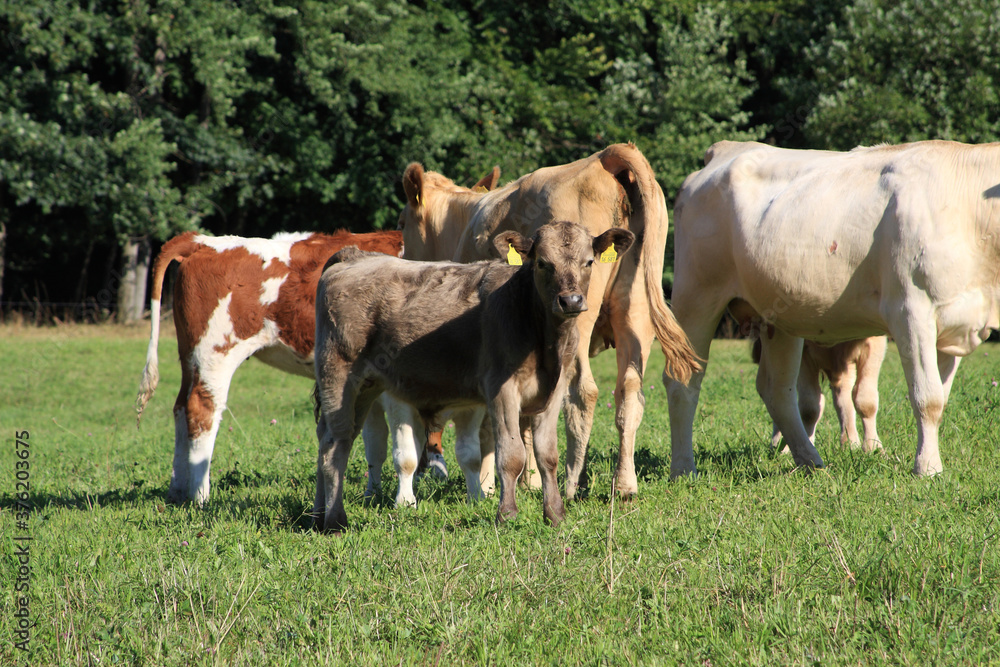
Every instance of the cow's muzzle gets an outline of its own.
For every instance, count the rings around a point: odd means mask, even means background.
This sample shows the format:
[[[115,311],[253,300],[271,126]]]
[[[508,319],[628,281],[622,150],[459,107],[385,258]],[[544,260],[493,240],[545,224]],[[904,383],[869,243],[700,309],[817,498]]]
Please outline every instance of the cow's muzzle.
[[[556,300],[558,308],[557,314],[560,314],[566,317],[574,317],[587,310],[588,308],[585,297],[580,294],[571,294],[567,295],[559,295]]]

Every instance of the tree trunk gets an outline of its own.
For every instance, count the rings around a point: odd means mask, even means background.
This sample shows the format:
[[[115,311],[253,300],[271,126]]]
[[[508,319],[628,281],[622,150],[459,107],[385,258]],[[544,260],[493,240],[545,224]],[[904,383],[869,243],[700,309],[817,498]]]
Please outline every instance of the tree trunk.
[[[150,243],[147,237],[130,237],[123,248],[122,270],[118,287],[118,303],[117,322],[124,324],[133,323],[142,319],[145,308],[147,282],[148,278],[150,255]]]

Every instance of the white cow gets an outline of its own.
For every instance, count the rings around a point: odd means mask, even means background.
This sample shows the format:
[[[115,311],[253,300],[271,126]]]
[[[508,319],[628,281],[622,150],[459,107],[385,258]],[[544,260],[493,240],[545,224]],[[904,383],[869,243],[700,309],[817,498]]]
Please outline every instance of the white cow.
[[[796,385],[804,337],[827,345],[887,333],[897,342],[919,431],[913,473],[928,476],[942,471],[937,432],[960,358],[972,352],[1000,322],[1000,143],[977,146],[931,140],[904,145],[858,148],[846,153],[780,149],[757,143],[718,142],[706,152],[705,167],[685,180],[675,206],[675,279],[672,308],[699,355],[706,359],[716,324],[727,307],[740,321],[761,321],[762,356],[757,388],[788,443],[797,466],[824,465],[804,427],[797,407]],[[670,408],[672,447],[671,476],[695,473],[691,431],[704,371],[685,386],[665,376]]]

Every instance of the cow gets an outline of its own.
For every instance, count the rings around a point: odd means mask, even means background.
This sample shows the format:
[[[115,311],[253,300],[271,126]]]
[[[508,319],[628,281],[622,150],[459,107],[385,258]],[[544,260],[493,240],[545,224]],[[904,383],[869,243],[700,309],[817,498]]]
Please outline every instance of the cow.
[[[758,143],[718,142],[707,151],[704,168],[686,178],[675,205],[675,279],[671,306],[698,354],[707,360],[715,325],[727,307],[740,321],[760,321],[762,350],[756,386],[798,466],[822,467],[823,461],[809,437],[796,405],[796,384],[804,339],[827,345],[889,333],[897,344],[917,425],[917,445],[912,472],[922,477],[943,471],[938,442],[939,426],[961,356],[970,355],[1000,321],[1000,144],[971,145],[942,141],[924,141],[894,146],[859,147],[848,152],[781,149]],[[704,372],[698,372],[686,387],[665,375],[671,417],[671,477],[696,473],[691,432]]]
[[[558,219],[580,219],[595,236],[611,228],[627,228],[637,236],[636,244],[627,261],[595,266],[587,296],[592,308],[575,319],[580,335],[564,410],[567,438],[566,497],[573,500],[580,484],[598,393],[588,358],[610,346],[616,347],[618,370],[615,396],[620,448],[614,484],[619,495],[629,498],[638,492],[634,463],[635,436],[643,414],[642,378],[654,338],[661,342],[670,373],[684,383],[700,365],[682,329],[678,326],[664,300],[661,285],[668,220],[664,197],[647,160],[633,144],[616,144],[574,163],[539,169],[501,187],[463,188],[441,174],[426,171],[418,164],[409,165],[402,180],[408,202],[398,218],[407,248],[431,247],[439,256],[451,251],[454,261],[467,262],[490,257],[492,240],[502,231],[516,231],[528,237],[543,225]],[[498,171],[487,177],[495,185]]]
[[[186,231],[165,243],[154,264],[151,303],[151,334],[137,401],[137,423],[158,382],[158,344],[163,281],[166,270],[173,260],[180,262],[174,293],[174,318],[183,377],[175,404],[175,448],[168,500],[175,503],[190,501],[203,505],[209,498],[211,456],[234,372],[251,355],[282,371],[312,378],[314,373],[315,293],[322,266],[333,253],[349,244],[398,257],[403,253],[403,240],[399,230],[356,234],[340,231],[330,235],[315,233],[281,233],[270,239],[229,236],[213,237]],[[373,411],[372,420],[382,419]]]
[[[875,336],[856,341],[848,341],[828,347],[805,340],[797,383],[799,413],[810,439],[815,443],[815,430],[824,410],[825,398],[820,385],[820,377],[825,374],[830,384],[835,408],[841,428],[840,444],[860,447],[867,453],[883,447],[877,432],[876,419],[878,408],[878,378],[887,347],[887,337]],[[777,448],[781,440],[781,431],[774,423],[772,435],[772,447]],[[862,418],[864,437],[862,441],[857,430],[855,407]],[[756,364],[760,361],[760,342],[758,337],[754,342],[753,355]],[[782,453],[790,451],[786,447]]]
[[[319,282],[316,306],[317,485],[314,514],[316,528],[331,532],[345,531],[348,523],[343,501],[345,472],[350,450],[372,401],[384,391],[413,408],[429,430],[444,409],[484,406],[492,424],[500,488],[498,521],[516,516],[515,485],[525,466],[525,453],[519,425],[523,416],[532,418],[535,452],[542,479],[544,519],[556,526],[565,516],[556,480],[558,415],[580,335],[574,319],[588,311],[588,289],[596,256],[624,255],[636,237],[628,230],[610,229],[595,237],[579,223],[560,221],[538,228],[531,240],[512,230],[497,235],[494,247],[514,265],[492,260],[470,264],[410,262],[345,248],[332,257]],[[479,451],[457,451],[469,485],[477,483]]]

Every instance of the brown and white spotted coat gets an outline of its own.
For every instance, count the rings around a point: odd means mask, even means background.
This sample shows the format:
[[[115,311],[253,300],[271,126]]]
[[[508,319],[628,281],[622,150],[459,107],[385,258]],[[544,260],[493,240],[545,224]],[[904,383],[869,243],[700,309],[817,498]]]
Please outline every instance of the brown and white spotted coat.
[[[359,234],[340,231],[330,235],[315,233],[281,233],[270,239],[229,236],[215,237],[186,232],[165,243],[154,265],[151,310],[151,335],[137,402],[140,417],[159,380],[157,351],[164,275],[172,261],[180,262],[174,292],[174,318],[183,378],[174,407],[175,425],[175,450],[168,499],[173,502],[193,501],[200,504],[209,499],[209,473],[214,444],[235,369],[251,356],[281,370],[310,378],[314,376],[315,296],[321,270],[328,258],[343,247],[353,246],[398,257],[403,253],[402,235],[397,230]]]

